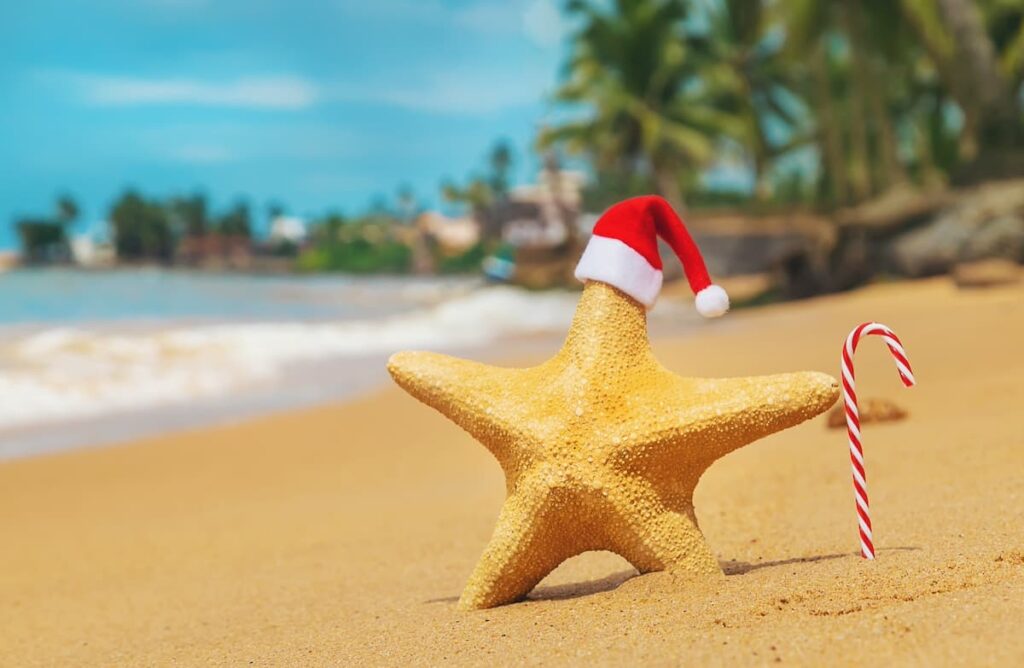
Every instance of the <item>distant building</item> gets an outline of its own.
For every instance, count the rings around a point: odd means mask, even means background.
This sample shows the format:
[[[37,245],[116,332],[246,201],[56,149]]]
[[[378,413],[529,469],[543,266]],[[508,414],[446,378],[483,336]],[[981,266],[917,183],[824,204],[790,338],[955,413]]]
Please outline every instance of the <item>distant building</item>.
[[[575,230],[580,213],[583,187],[587,177],[580,171],[543,169],[539,174],[537,183],[520,186],[512,189],[506,201],[498,205],[495,214],[500,227],[502,240],[515,246],[548,247],[557,246],[566,242]]]
[[[429,211],[420,215],[416,221],[416,228],[424,235],[432,239],[442,248],[449,252],[456,252],[466,250],[480,241],[480,224],[471,217],[452,218],[436,212]]]
[[[271,222],[268,239],[272,244],[287,243],[293,244],[299,246],[305,243],[309,235],[307,221],[299,217],[282,215],[274,218]]]
[[[526,184],[513,188],[510,195],[510,199],[520,201],[528,201],[549,202],[556,199],[564,205],[579,209],[582,199],[582,191],[588,178],[584,172],[576,170],[561,170],[542,169],[538,175],[538,184]]]
[[[101,267],[112,266],[116,260],[115,250],[112,244],[93,235],[86,234],[72,237],[70,241],[71,256],[75,264],[86,267]]]
[[[177,247],[176,259],[183,264],[211,268],[235,268],[244,269],[252,266],[253,250],[250,238],[244,235],[229,235],[216,233],[201,235],[192,235],[182,238]]]

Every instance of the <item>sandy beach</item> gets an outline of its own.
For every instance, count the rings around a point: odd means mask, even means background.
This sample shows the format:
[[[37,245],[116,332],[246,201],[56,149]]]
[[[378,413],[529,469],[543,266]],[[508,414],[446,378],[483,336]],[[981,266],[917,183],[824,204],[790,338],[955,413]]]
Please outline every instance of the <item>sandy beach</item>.
[[[813,369],[837,375],[840,343],[852,326],[871,318],[893,326],[907,346],[920,386],[904,390],[880,341],[865,341],[857,357],[859,395],[891,399],[910,413],[903,422],[865,425],[864,436],[878,559],[871,564],[859,558],[845,431],[826,429],[824,416],[730,454],[707,471],[694,501],[702,529],[728,577],[703,584],[677,581],[665,573],[637,576],[626,561],[610,553],[588,553],[565,562],[523,602],[480,612],[460,612],[454,603],[489,536],[505,492],[501,472],[485,449],[444,419],[393,387],[349,403],[266,417],[239,424],[0,464],[0,665],[299,666],[493,664],[688,665],[833,664],[1018,665],[1024,659],[1024,453],[1024,353],[1024,287],[961,291],[944,279],[870,287],[854,293],[739,312],[702,327],[695,335],[655,339],[653,349],[667,368],[684,375],[735,376]]]

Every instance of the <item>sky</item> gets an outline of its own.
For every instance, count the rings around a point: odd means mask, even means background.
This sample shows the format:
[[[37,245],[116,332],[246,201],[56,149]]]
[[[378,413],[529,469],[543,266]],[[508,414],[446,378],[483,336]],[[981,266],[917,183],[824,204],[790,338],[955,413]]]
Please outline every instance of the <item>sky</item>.
[[[0,249],[15,245],[13,223],[18,217],[50,214],[56,196],[67,191],[79,201],[83,211],[77,231],[87,231],[103,220],[113,199],[128,186],[159,197],[204,190],[216,210],[245,195],[257,212],[271,201],[282,202],[292,214],[313,215],[334,209],[352,213],[365,209],[377,196],[393,197],[403,184],[429,205],[438,203],[438,186],[445,177],[460,180],[485,167],[487,150],[500,138],[510,141],[518,157],[516,180],[530,180],[537,166],[530,149],[538,128],[557,111],[550,101],[566,51],[567,30],[556,0],[37,0],[0,3]]]

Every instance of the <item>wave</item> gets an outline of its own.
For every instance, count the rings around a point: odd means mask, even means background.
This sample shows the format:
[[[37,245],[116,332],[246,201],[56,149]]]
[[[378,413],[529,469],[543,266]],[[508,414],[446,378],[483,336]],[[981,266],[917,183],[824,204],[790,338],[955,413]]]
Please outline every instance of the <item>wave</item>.
[[[576,296],[569,293],[535,293],[504,286],[481,289],[431,307],[378,319],[323,322],[269,322],[166,326],[160,329],[140,332],[99,330],[81,327],[51,328],[0,343],[0,430],[141,409],[220,396],[257,384],[272,383],[289,365],[331,358],[362,357],[391,353],[401,349],[457,349],[485,345],[502,337],[564,331],[573,314]]]

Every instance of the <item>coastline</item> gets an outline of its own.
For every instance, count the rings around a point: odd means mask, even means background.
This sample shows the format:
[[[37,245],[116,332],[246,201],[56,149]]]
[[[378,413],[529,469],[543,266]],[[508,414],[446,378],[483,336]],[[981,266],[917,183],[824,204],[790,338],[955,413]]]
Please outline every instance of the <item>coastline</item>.
[[[680,582],[663,573],[634,577],[630,565],[608,553],[585,554],[563,564],[523,603],[476,613],[458,613],[454,603],[489,534],[504,492],[501,474],[485,450],[455,427],[391,387],[345,402],[100,448],[0,462],[0,531],[15,547],[0,552],[0,619],[7,660],[14,664],[413,665],[504,663],[817,663],[843,645],[842,663],[1020,663],[1024,648],[1016,622],[1024,612],[1023,444],[1020,429],[1024,288],[958,291],[948,279],[931,279],[743,311],[684,336],[658,336],[653,348],[666,367],[686,375],[731,376],[805,369],[837,374],[839,347],[849,328],[868,318],[887,323],[903,337],[920,384],[904,391],[880,345],[857,355],[858,391],[862,397],[889,397],[910,412],[905,422],[866,426],[864,438],[879,560],[869,564],[859,560],[845,436],[818,419],[745,448],[712,467],[698,488],[695,503],[702,528],[728,576],[721,582]],[[538,361],[531,352],[514,363]]]
[[[520,349],[524,338],[557,335],[572,314],[573,293],[536,295],[506,287],[481,285],[479,281],[430,279],[360,280],[347,277],[282,280],[178,275],[158,272],[108,273],[85,277],[67,270],[18,274],[0,299],[0,459],[153,435],[176,429],[190,429],[345,399],[388,381],[383,365],[390,352],[415,346],[483,355],[488,347]]]

